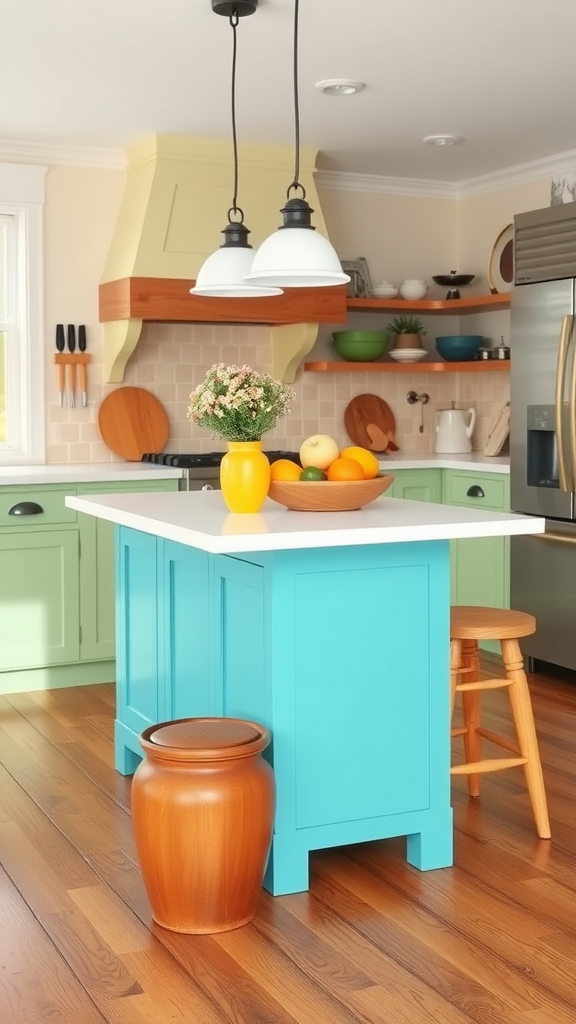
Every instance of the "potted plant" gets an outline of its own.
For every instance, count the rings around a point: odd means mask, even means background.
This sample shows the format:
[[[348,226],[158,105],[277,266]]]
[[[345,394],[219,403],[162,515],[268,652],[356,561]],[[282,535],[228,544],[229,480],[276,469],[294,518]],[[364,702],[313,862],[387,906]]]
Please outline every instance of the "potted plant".
[[[400,348],[419,349],[423,348],[422,337],[427,333],[422,322],[418,317],[403,315],[395,318],[387,327],[395,336],[393,348]]]

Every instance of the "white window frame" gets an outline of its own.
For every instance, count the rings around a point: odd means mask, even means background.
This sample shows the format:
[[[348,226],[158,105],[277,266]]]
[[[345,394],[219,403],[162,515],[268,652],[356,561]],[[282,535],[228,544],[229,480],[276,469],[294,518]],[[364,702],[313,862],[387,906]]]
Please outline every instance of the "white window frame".
[[[10,288],[13,307],[7,333],[11,351],[7,352],[7,442],[0,442],[0,465],[45,463],[46,457],[45,398],[45,366],[43,288],[43,210],[45,177],[48,167],[29,164],[0,163],[0,213],[12,215],[14,228],[11,239]]]

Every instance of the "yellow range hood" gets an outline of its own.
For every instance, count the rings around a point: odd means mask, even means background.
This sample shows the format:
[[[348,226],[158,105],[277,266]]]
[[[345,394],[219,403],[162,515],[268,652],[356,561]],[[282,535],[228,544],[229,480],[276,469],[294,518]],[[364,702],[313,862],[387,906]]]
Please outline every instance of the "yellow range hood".
[[[203,260],[217,247],[230,200],[232,159],[231,144],[155,134],[129,148],[126,187],[99,290],[100,320],[103,324],[106,382],[122,382],[126,364],[138,344],[143,322],[230,323],[271,325],[272,373],[280,379],[292,381],[299,363],[314,345],[319,323],[343,323],[346,319],[346,287],[286,289],[280,296],[261,298],[211,298],[189,294]],[[293,174],[293,150],[289,147],[239,145],[241,201],[254,248],[281,224],[280,210]],[[313,208],[316,228],[326,234],[313,176],[316,153],[305,149],[301,154],[301,179]]]

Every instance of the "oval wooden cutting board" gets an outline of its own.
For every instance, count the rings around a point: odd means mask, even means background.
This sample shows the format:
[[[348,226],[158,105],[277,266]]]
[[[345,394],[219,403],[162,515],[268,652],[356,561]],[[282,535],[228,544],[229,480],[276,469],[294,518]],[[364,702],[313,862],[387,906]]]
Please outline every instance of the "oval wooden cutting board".
[[[129,461],[140,461],[144,453],[161,453],[169,437],[170,430],[168,416],[161,402],[151,393],[144,389],[136,387],[120,387],[109,394],[102,402],[98,414],[98,427],[102,439],[109,449],[117,455]]]
[[[378,396],[371,394],[364,394],[355,397],[347,406],[344,415],[344,422],[347,433],[355,444],[376,452],[389,451],[398,451],[398,446],[394,440],[395,428],[395,421],[393,413],[388,404]]]

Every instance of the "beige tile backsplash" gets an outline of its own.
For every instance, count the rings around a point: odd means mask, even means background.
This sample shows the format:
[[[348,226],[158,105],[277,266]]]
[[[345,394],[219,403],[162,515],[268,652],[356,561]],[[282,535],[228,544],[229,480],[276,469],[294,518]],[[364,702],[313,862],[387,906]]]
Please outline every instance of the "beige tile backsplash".
[[[344,409],[353,396],[367,392],[377,394],[388,402],[396,418],[396,440],[403,452],[430,452],[434,450],[435,411],[454,403],[457,408],[475,407],[477,418],[472,447],[481,451],[494,417],[509,397],[509,376],[507,372],[426,373],[415,368],[414,372],[384,373],[367,372],[311,373],[300,371],[294,386],[297,395],[290,412],[266,438],[266,447],[297,450],[305,437],[316,432],[332,434],[341,445],[349,443],[343,424]],[[123,384],[143,387],[154,393],[166,408],[172,433],[164,450],[176,452],[222,450],[226,444],[189,423],[186,416],[188,396],[214,362],[245,364],[270,372],[269,328],[248,326],[145,324],[136,352],[128,364]],[[97,410],[104,397],[118,385],[103,385],[103,357],[97,339],[90,339],[89,407],[63,408],[58,407],[54,366],[47,368],[48,394],[47,455],[48,463],[75,463],[117,460],[98,437]],[[419,432],[421,406],[406,403],[407,391],[428,392],[431,401],[424,407],[424,432]]]

